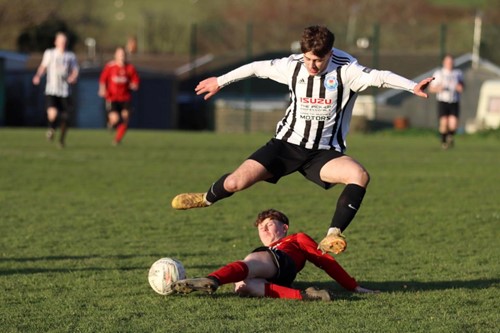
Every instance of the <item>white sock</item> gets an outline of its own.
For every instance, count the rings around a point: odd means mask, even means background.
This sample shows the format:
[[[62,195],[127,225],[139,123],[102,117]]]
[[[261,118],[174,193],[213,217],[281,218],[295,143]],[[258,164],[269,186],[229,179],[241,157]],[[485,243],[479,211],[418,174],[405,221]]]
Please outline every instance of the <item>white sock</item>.
[[[332,227],[328,229],[327,235],[334,234],[341,234],[341,230],[339,228],[335,227]]]
[[[203,196],[203,199],[206,205],[207,204],[209,206],[213,203],[211,202],[206,199],[206,192]]]

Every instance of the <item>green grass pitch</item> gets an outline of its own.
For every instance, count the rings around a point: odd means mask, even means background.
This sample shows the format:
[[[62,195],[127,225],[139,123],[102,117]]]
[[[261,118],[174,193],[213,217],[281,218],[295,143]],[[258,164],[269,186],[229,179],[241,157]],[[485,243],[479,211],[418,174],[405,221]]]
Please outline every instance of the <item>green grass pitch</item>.
[[[259,210],[274,208],[284,211],[291,219],[291,232],[305,231],[318,241],[325,235],[341,186],[325,191],[296,174],[282,179],[278,185],[261,183],[209,208],[175,212],[170,206],[171,198],[182,191],[205,191],[221,174],[231,171],[251,153],[270,138],[269,134],[218,134],[203,132],[129,131],[122,146],[111,147],[112,135],[104,130],[70,130],[65,150],[45,141],[43,129],[1,129],[0,133],[0,332],[406,332],[497,332],[499,328],[500,270],[500,141],[498,136],[458,136],[455,149],[442,151],[435,133],[389,132],[350,135],[348,153],[367,167],[372,179],[362,207],[347,231],[348,250],[336,259],[364,286],[381,290],[379,295],[358,295],[344,291],[323,272],[309,264],[298,277],[296,286],[303,289],[311,285],[331,289],[336,297],[332,303],[240,298],[231,293],[231,286],[225,286],[212,296],[199,294],[163,296],[154,293],[147,282],[147,272],[151,264],[160,257],[175,257],[183,263],[190,277],[203,276],[225,263],[240,259],[260,243],[252,223]]]

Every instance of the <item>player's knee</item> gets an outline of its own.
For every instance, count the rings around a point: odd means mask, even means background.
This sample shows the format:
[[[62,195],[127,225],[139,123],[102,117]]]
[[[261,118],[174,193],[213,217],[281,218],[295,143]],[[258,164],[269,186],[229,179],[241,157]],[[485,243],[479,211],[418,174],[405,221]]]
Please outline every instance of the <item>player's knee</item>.
[[[362,168],[360,168],[350,176],[353,177],[347,182],[350,183],[354,183],[359,185],[365,187],[369,184],[370,180],[370,176],[366,169]]]
[[[114,128],[116,128],[119,123],[119,119],[110,119],[109,121],[110,125]]]
[[[57,119],[58,113],[57,109],[51,108],[49,108],[47,112],[47,117],[49,121],[55,121]]]
[[[122,112],[121,114],[121,118],[123,121],[124,122],[128,122],[129,118],[129,116],[128,112]]]
[[[236,177],[231,174],[225,179],[224,184],[224,188],[228,191],[232,193],[239,191],[244,188],[243,187],[241,181]]]
[[[370,181],[371,180],[370,175],[366,170],[363,170],[362,175],[362,182],[364,183],[364,187],[368,186],[368,185]]]

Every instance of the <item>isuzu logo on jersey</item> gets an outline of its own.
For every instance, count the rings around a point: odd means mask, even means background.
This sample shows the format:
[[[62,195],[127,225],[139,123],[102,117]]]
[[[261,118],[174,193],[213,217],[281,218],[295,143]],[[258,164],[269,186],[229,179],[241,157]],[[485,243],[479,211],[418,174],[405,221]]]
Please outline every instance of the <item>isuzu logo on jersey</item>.
[[[298,101],[299,118],[304,120],[323,121],[327,121],[331,119],[333,114],[334,106],[334,100],[330,98],[303,97],[302,97]]]
[[[319,98],[301,97],[300,100],[301,103],[308,104],[332,104],[333,102],[333,100],[331,99]]]
[[[330,91],[336,90],[338,86],[338,80],[337,82],[336,78],[328,78],[324,81],[324,85],[327,90]]]

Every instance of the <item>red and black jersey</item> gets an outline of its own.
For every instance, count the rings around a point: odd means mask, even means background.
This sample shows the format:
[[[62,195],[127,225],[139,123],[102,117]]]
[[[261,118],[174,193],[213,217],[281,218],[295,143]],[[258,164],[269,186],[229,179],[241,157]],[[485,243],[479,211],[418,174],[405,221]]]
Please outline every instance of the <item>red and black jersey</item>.
[[[354,290],[358,285],[355,279],[350,276],[333,257],[327,254],[323,254],[320,250],[317,249],[318,245],[311,237],[304,233],[296,233],[281,239],[269,245],[269,248],[280,250],[290,256],[296,265],[297,272],[300,272],[304,267],[307,260],[319,268],[325,271],[328,275],[339,283],[343,287],[348,290]]]
[[[106,85],[106,93],[105,100],[112,102],[127,102],[131,101],[131,95],[130,84],[139,84],[139,77],[134,66],[131,64],[127,63],[123,66],[119,66],[115,61],[110,61],[105,66],[100,76],[99,83]]]

